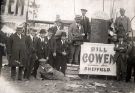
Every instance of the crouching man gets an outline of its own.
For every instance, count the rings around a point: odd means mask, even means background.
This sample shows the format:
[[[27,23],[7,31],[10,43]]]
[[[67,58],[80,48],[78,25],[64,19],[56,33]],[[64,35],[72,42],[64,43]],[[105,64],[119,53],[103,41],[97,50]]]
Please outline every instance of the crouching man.
[[[67,77],[65,77],[63,73],[55,69],[49,64],[48,64],[46,59],[40,59],[40,61],[39,59],[40,63],[39,67],[37,71],[37,79],[40,79],[45,80],[43,79],[52,80],[62,80],[67,81],[71,80]]]

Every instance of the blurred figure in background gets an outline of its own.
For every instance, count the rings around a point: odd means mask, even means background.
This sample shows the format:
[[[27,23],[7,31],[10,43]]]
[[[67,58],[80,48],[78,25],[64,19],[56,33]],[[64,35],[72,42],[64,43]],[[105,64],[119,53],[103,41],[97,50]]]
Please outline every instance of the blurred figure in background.
[[[125,9],[121,8],[120,9],[120,17],[116,18],[115,23],[115,27],[116,33],[118,36],[119,38],[119,35],[123,35],[126,39],[128,36],[129,32],[131,32],[131,24],[130,19],[126,16],[125,15]]]
[[[91,31],[89,19],[90,18],[86,17],[87,10],[85,9],[81,9],[82,16],[81,17],[81,24],[83,27],[85,36],[84,37],[84,42],[86,42],[90,41],[90,37]]]

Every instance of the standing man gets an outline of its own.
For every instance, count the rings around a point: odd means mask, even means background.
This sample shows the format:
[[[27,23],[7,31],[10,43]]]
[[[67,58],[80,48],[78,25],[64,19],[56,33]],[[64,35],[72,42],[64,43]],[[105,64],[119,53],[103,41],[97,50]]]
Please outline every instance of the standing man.
[[[84,34],[85,34],[84,38],[84,42],[88,42],[90,38],[90,32],[91,34],[90,30],[91,32],[89,19],[90,18],[86,17],[86,14],[87,10],[85,9],[81,9],[82,16],[81,17],[81,25],[83,26],[84,30]]]
[[[123,36],[119,36],[121,37],[118,37],[118,43],[115,44],[114,51],[116,51],[115,57],[116,65],[117,79],[118,81],[123,80],[127,79],[126,78],[126,74],[127,62],[127,52],[128,46],[126,42],[124,42],[124,40]]]
[[[62,32],[60,38],[56,40],[57,45],[56,48],[56,55],[57,53],[56,58],[57,61],[56,68],[59,72],[60,70],[65,76],[65,72],[67,67],[67,63],[68,57],[67,58],[68,52],[68,44],[66,38],[66,32]]]
[[[37,72],[40,62],[41,59],[45,59],[47,62],[49,58],[48,55],[49,57],[48,50],[49,52],[48,45],[48,44],[46,40],[45,41],[46,30],[45,29],[41,29],[40,32],[40,38],[38,38],[36,46],[36,52],[38,61],[37,59],[36,62],[35,62],[32,75],[36,78],[37,74]]]
[[[70,25],[68,35],[69,35],[68,37],[70,44],[69,48],[70,47],[69,62],[70,63],[74,62],[75,64],[79,64],[79,57],[80,53],[81,45],[83,42],[83,37],[85,36],[83,27],[80,23],[81,19],[81,16],[80,15],[76,15],[75,20],[75,22],[74,22]]]
[[[129,33],[131,30],[131,24],[130,19],[126,16],[125,15],[125,9],[121,8],[120,9],[120,17],[116,18],[115,25],[116,33],[118,36],[119,38],[119,35],[124,35],[122,36],[127,37]]]
[[[31,30],[30,28],[30,34],[27,38],[27,43],[26,41],[27,47],[27,49],[28,53],[27,51],[28,55],[28,62],[24,72],[24,78],[29,80],[30,78],[31,72],[32,74],[32,70],[34,67],[35,62],[36,64],[37,58],[37,52],[36,54],[37,51],[36,46],[37,48],[37,44],[38,38],[36,37],[37,33],[37,30],[36,30],[32,28]]]
[[[8,44],[8,49],[7,47],[8,51],[8,56],[9,56],[11,60],[10,59],[10,64],[9,64],[11,67],[11,77],[14,81],[16,77],[16,67],[19,67],[18,76],[18,80],[22,80],[23,67],[26,67],[27,60],[26,62],[27,56],[26,41],[26,37],[22,34],[23,32],[23,27],[18,26],[16,29],[16,33],[10,36]]]
[[[56,40],[54,36],[53,35],[53,29],[51,28],[49,28],[47,37],[45,39],[46,42],[47,40],[49,52],[49,58],[48,63],[54,68],[56,68],[56,63],[57,65],[56,58]]]

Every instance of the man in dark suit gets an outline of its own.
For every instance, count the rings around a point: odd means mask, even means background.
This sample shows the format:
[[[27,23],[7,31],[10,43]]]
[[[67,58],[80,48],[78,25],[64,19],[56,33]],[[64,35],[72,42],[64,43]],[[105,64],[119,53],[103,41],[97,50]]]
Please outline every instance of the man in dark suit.
[[[45,29],[41,29],[40,32],[40,36],[37,41],[36,50],[37,58],[39,59],[35,62],[34,66],[33,73],[32,73],[35,78],[36,78],[37,74],[37,71],[40,63],[39,63],[41,59],[45,59],[47,62],[49,58],[49,54],[48,50],[49,52],[48,45],[48,44],[46,40],[45,41],[46,30]]]
[[[118,38],[119,42],[115,44],[114,51],[116,51],[116,53],[114,57],[116,59],[114,60],[116,63],[116,69],[117,79],[118,81],[123,80],[127,79],[126,78],[126,74],[127,62],[127,51],[128,47],[127,42],[124,41],[125,37],[124,39],[122,35],[121,37],[118,37],[119,39]]]
[[[68,44],[66,38],[66,32],[62,32],[61,34],[61,38],[57,39],[56,42],[57,43],[56,50],[56,57],[57,63],[56,61],[57,65],[56,63],[56,68],[59,72],[60,70],[65,76],[65,71],[67,67],[67,63],[68,57],[67,58],[68,52]]]
[[[127,37],[129,32],[131,31],[131,24],[130,19],[126,16],[125,15],[125,9],[121,8],[120,9],[120,17],[116,18],[115,22],[115,26],[114,24],[116,30],[116,34],[119,36],[120,35],[124,35],[122,36]]]
[[[85,9],[81,9],[82,16],[81,19],[81,25],[83,26],[85,35],[84,38],[84,42],[88,42],[90,38],[90,32],[91,34],[90,30],[91,32],[89,19],[90,18],[86,17],[86,14],[87,10]]]
[[[19,67],[18,76],[18,80],[22,80],[22,77],[23,67],[26,67],[27,61],[26,62],[27,56],[26,41],[26,37],[22,34],[23,32],[23,27],[19,27],[19,25],[16,29],[16,33],[10,36],[8,43],[8,46],[7,50],[8,48],[7,52],[8,50],[8,55],[10,58],[10,64],[9,64],[11,67],[11,77],[14,81],[15,80],[16,74],[16,67]]]
[[[47,41],[49,50],[49,58],[48,63],[54,68],[56,68],[56,40],[54,36],[53,35],[53,29],[51,28],[49,28],[47,38],[46,36],[45,41]]]
[[[130,45],[131,49],[129,53],[129,56],[127,62],[127,71],[126,82],[129,82],[131,78],[132,72],[132,68],[134,70],[134,74],[133,72],[134,78],[134,83],[135,81],[135,40],[133,46],[131,43]]]
[[[74,61],[75,64],[79,64],[79,57],[80,53],[81,45],[83,42],[83,37],[85,36],[83,27],[80,23],[81,17],[80,15],[76,15],[75,20],[76,21],[72,23],[69,28],[68,37],[70,43],[69,48],[70,46],[69,62],[70,63],[72,63]]]
[[[37,33],[37,30],[36,30],[32,28],[30,30],[30,34],[31,35],[27,36],[26,41],[27,49],[28,53],[27,51],[28,55],[28,60],[27,67],[25,69],[24,74],[24,78],[29,80],[30,78],[30,76],[32,72],[32,70],[36,61],[37,61],[37,53],[36,55],[37,50],[37,48],[36,50],[38,38],[36,37]]]

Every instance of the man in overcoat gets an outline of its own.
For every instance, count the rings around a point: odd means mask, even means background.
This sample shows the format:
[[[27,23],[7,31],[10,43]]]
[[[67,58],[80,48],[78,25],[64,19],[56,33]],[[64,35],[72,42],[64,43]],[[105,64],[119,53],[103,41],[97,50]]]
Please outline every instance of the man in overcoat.
[[[16,77],[16,67],[19,67],[18,74],[18,80],[22,80],[23,68],[24,67],[26,67],[27,61],[27,56],[26,41],[26,37],[22,34],[23,32],[23,27],[18,26],[16,29],[16,33],[10,36],[8,43],[8,49],[7,47],[8,51],[7,49],[8,53],[9,58],[10,56],[10,61],[9,66],[11,66],[11,77],[14,81]]]

